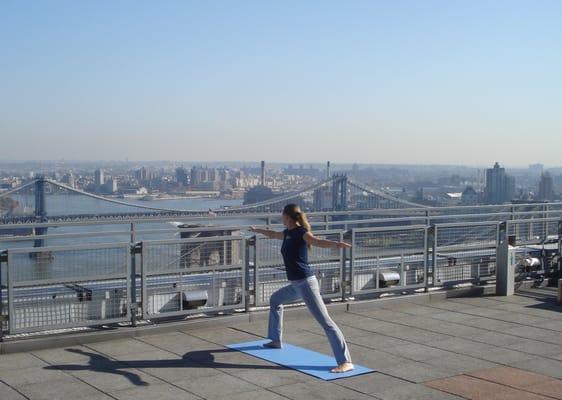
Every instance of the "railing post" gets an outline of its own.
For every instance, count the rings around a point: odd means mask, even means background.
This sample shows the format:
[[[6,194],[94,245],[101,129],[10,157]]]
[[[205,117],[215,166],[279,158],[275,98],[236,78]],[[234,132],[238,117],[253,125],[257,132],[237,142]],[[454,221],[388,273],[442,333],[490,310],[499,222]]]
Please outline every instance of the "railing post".
[[[399,286],[405,287],[406,285],[405,271],[404,258],[404,254],[402,253],[400,257],[401,258],[400,265],[400,284]]]
[[[244,271],[243,271],[245,278],[244,290],[245,302],[245,312],[250,312],[250,301],[251,297],[250,284],[250,246],[254,245],[254,261],[255,259],[255,241],[256,243],[255,236],[253,238],[245,241],[246,244],[245,247]],[[255,260],[254,262],[254,269],[255,267]]]
[[[558,274],[557,278],[562,280],[562,218],[561,218],[558,223]]]
[[[341,301],[345,301],[346,286],[345,281],[346,283],[346,276],[347,270],[346,266],[347,258],[347,249],[340,249],[340,278],[341,282],[340,287]],[[339,240],[341,241],[345,240],[344,237],[344,231],[340,232],[340,236]]]
[[[434,226],[428,226],[426,229],[424,251],[425,251],[424,262],[424,279],[425,283],[424,292],[428,293],[429,289],[429,284],[430,268],[433,264],[432,265],[433,258],[430,262],[430,253],[433,257],[434,251],[434,246],[433,248],[434,240]]]
[[[549,216],[549,210],[548,203],[544,203],[546,204],[543,204],[543,214],[542,216],[544,220],[543,223],[542,231],[544,235],[543,239],[541,240],[546,241],[548,237],[548,223],[546,220]]]
[[[499,240],[496,253],[496,295],[505,296],[511,295],[514,293],[515,275],[514,266],[515,261],[513,252],[509,248],[509,238],[507,234],[507,222],[501,222],[500,227]]]
[[[3,297],[2,293],[3,285],[2,278],[3,264],[7,263],[8,256],[7,254],[7,250],[3,250],[5,251],[0,251],[0,342],[4,341],[3,340],[3,331],[4,333],[3,326],[4,322],[8,320],[9,315],[5,316],[3,306]]]
[[[258,297],[259,277],[259,264],[258,266],[259,260],[258,252],[259,250],[259,244],[258,246],[259,241],[257,236],[256,234],[253,238],[254,244],[254,255],[253,259],[254,263],[254,275],[253,280],[254,286],[253,290],[254,300],[254,305],[256,308],[259,304]]]
[[[428,233],[427,248],[426,247],[428,266],[427,264],[428,274],[426,279],[427,281],[426,285],[429,289],[429,277],[431,277],[431,287],[435,287],[435,283],[437,262],[437,228],[435,225],[431,225],[428,229]]]
[[[131,326],[136,328],[137,322],[137,318],[138,306],[136,289],[137,283],[136,258],[137,254],[142,254],[142,242],[134,243],[131,247],[131,260],[130,283],[130,294]],[[143,279],[140,284],[145,285],[146,283]]]
[[[349,272],[345,271],[342,280],[343,289],[342,301],[344,301],[347,299],[347,295],[352,296],[354,295],[353,285],[354,281],[354,260],[356,249],[355,231],[352,228],[350,232],[351,234],[351,242],[352,246],[349,250]]]

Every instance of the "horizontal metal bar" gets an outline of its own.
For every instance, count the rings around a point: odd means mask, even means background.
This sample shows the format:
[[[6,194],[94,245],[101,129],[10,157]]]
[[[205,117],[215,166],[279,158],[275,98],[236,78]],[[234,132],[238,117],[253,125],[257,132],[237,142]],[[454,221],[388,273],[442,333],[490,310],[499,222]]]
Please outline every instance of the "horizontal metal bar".
[[[549,213],[562,215],[562,210],[534,211],[513,212],[507,211],[499,213],[446,214],[433,215],[429,213],[424,216],[420,215],[396,216],[398,214],[404,214],[404,209],[376,209],[372,210],[359,210],[344,212],[331,212],[309,213],[313,226],[351,224],[361,224],[394,221],[401,221],[425,220],[429,218],[433,220],[461,218],[474,218],[523,216]],[[279,214],[260,214],[251,215],[245,214],[221,217],[211,217],[207,216],[199,217],[195,220],[191,217],[174,216],[170,217],[158,216],[140,219],[136,218],[127,218],[116,220],[103,220],[71,222],[51,222],[41,223],[37,222],[27,223],[14,223],[0,224],[0,236],[3,229],[53,227],[91,226],[108,225],[123,225],[170,222],[177,222],[181,220],[186,223],[190,222],[205,221],[210,222],[219,219],[235,220],[240,219],[264,219],[279,216]],[[316,221],[311,218],[315,216],[332,216],[375,215],[380,216],[390,214],[394,217],[382,218],[374,218],[358,220],[328,221]],[[171,228],[169,229],[140,229],[135,232],[144,233],[173,232],[183,231],[187,232],[201,230],[201,228],[189,228],[177,229]],[[244,230],[249,226],[245,225],[217,226],[206,227],[205,230],[237,229]],[[434,210],[447,210],[446,207]],[[419,214],[420,209],[415,209]]]
[[[7,223],[0,227],[33,227],[70,226],[78,226],[98,224],[114,224],[147,223],[167,221],[177,221],[178,218],[188,221],[215,220],[250,219],[263,219],[279,217],[280,212],[262,213],[240,213],[211,216],[207,215],[186,215],[179,210],[177,211],[178,215],[166,215],[174,212],[174,209],[162,215],[135,217],[128,218],[121,216],[117,219],[102,219],[94,221],[66,221],[39,223],[35,222],[27,223]],[[386,215],[399,213],[403,215],[417,215],[427,213],[430,217],[432,212],[455,211],[464,212],[470,210],[488,210],[501,209],[507,207],[511,207],[510,211],[500,211],[503,213],[508,213],[529,207],[537,207],[537,204],[520,204],[516,205],[495,205],[461,206],[389,209],[381,209],[342,211],[312,212],[308,213],[309,217],[336,216],[367,215]],[[547,212],[551,213],[561,212],[562,210],[547,208],[550,206],[560,207],[560,203],[543,203],[544,210],[538,210],[532,212]],[[65,216],[52,216],[56,218]],[[433,215],[434,218],[440,215]],[[202,210],[202,214],[206,212]]]
[[[459,222],[451,223],[435,224],[436,229],[445,228],[457,227],[480,226],[497,226],[501,223],[498,221],[477,221],[473,222]]]
[[[561,222],[561,218],[537,218],[535,219],[526,219],[510,220],[506,221],[508,225],[525,224],[533,223],[556,222],[556,223]]]
[[[480,221],[483,222],[498,222],[501,220],[505,220],[509,218],[514,214],[507,212],[503,213],[479,214],[478,213],[472,214],[457,214],[430,216],[429,219],[433,221],[434,220],[460,219],[484,218],[488,218],[497,217],[497,219],[493,219],[488,221]]]
[[[242,236],[214,236],[212,237],[203,237],[191,238],[175,239],[153,240],[147,240],[140,242],[145,246],[168,244],[198,243],[216,242],[231,241],[243,241],[245,238]]]
[[[421,248],[417,249],[393,249],[385,250],[387,249],[377,250],[369,250],[369,247],[360,247],[366,250],[356,250],[354,256],[354,260],[361,260],[370,259],[374,257],[389,257],[412,256],[419,255],[424,253],[425,249]],[[360,254],[364,252],[366,254]],[[379,247],[375,249],[380,249]]]
[[[115,236],[124,235],[122,236],[130,235],[132,231],[128,230],[129,231],[111,231],[89,232],[62,233],[58,234],[32,235],[5,237],[0,236],[0,242],[9,242],[28,241],[38,239],[51,239],[72,238],[85,237],[108,236]]]
[[[16,288],[30,287],[51,286],[68,283],[74,283],[78,282],[85,283],[87,282],[92,283],[99,283],[100,281],[119,280],[123,280],[127,279],[128,275],[125,270],[125,272],[117,274],[99,275],[79,276],[59,278],[42,279],[34,280],[23,280],[19,281],[13,278],[13,287]]]
[[[34,253],[52,251],[83,250],[87,250],[110,249],[117,248],[130,249],[130,243],[126,242],[122,242],[120,243],[114,243],[92,244],[68,245],[52,246],[38,247],[18,248],[8,249],[8,255],[13,254],[30,253]]]
[[[275,267],[280,266],[284,268],[284,264],[280,255],[278,261],[268,261],[269,259],[257,259],[259,269],[260,268],[271,267]],[[313,258],[309,256],[309,262],[313,267],[317,263],[334,263],[341,262],[341,258],[336,256],[332,257],[320,258]]]
[[[353,291],[353,295],[368,294],[380,293],[393,292],[398,292],[406,290],[417,289],[425,288],[425,283],[413,285],[403,286],[398,286],[385,288],[371,289],[361,289]],[[375,273],[373,271],[373,276]]]
[[[191,315],[196,314],[200,314],[211,313],[230,310],[240,309],[244,308],[244,301],[233,305],[204,308],[191,309],[178,311],[160,313],[148,314],[146,315],[146,319],[151,320],[170,317]]]
[[[498,244],[494,244],[490,243],[488,246],[482,243],[474,244],[467,243],[469,244],[448,245],[442,246],[436,246],[436,253],[440,251],[464,251],[487,250],[491,250],[491,249],[495,250]]]
[[[201,267],[188,267],[181,269],[165,269],[157,271],[150,271],[147,267],[146,276],[159,276],[164,275],[179,274],[181,273],[187,275],[193,273],[200,273],[215,272],[237,270],[243,271],[244,265],[239,264],[237,265],[225,265]]]
[[[123,316],[125,317],[102,320],[84,320],[79,322],[73,323],[68,323],[53,325],[47,325],[25,328],[15,328],[10,331],[15,334],[28,333],[41,332],[71,328],[85,328],[104,325],[126,322],[130,321],[130,316]]]
[[[407,225],[405,226],[399,226],[377,227],[357,228],[353,228],[352,230],[357,233],[358,232],[383,232],[392,231],[415,230],[422,230],[427,228],[429,226],[425,225]]]

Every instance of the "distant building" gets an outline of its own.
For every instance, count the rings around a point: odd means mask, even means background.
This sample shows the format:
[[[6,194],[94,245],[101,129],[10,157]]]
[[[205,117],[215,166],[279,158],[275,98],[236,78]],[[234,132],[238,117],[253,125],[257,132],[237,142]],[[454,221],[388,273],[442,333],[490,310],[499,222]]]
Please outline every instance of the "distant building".
[[[118,190],[118,184],[117,179],[116,179],[112,177],[111,179],[108,179],[105,185],[105,191],[108,193],[112,194],[117,192]]]
[[[190,183],[192,187],[197,185],[204,181],[203,171],[202,167],[194,166],[193,166],[190,171]]]
[[[271,189],[271,188],[264,186],[259,185],[252,188],[245,192],[244,197],[244,205],[249,204],[257,203],[259,202],[268,200],[276,196]]]
[[[143,166],[135,172],[135,177],[138,181],[143,182],[149,181],[153,179],[153,175],[152,171]]]
[[[229,178],[228,171],[224,170],[219,170],[216,168],[211,168],[199,166],[193,166],[190,171],[190,183],[191,189],[196,190],[218,190],[223,182],[222,187],[226,187],[226,182]]]
[[[287,175],[309,176],[312,177],[320,177],[323,175],[321,170],[317,168],[314,168],[311,164],[308,168],[303,165],[300,165],[299,168],[296,168],[292,165],[288,165],[288,167],[283,170],[283,173]]]
[[[542,165],[544,164],[536,163],[538,164],[533,164],[529,165],[529,170],[538,175],[543,173],[544,166]]]
[[[219,170],[219,181],[225,183],[229,182],[231,177],[229,169],[223,168]]]
[[[487,204],[502,204],[510,201],[513,199],[515,192],[515,179],[505,173],[505,168],[500,167],[499,163],[496,162],[494,167],[486,170],[486,176],[485,199]]]
[[[75,187],[75,178],[72,172],[69,173],[64,175],[62,179],[62,182],[73,188]]]
[[[541,175],[540,183],[539,181],[538,199],[544,201],[552,201],[554,198],[553,184],[553,180],[551,176],[547,171]]]
[[[244,204],[251,204],[260,202],[268,200],[276,196],[275,195],[270,187],[265,186],[266,179],[265,178],[265,161],[261,161],[261,169],[260,184],[250,189],[245,193],[244,198]]]
[[[189,184],[188,175],[186,169],[182,167],[178,167],[177,169],[176,167],[176,179],[179,186],[186,186]]]
[[[211,182],[215,182],[219,180],[219,176],[216,168],[211,168],[207,169],[207,180]]]
[[[462,192],[460,205],[477,205],[479,202],[479,196],[475,189],[471,186],[467,186],[463,192]]]
[[[105,184],[105,177],[103,169],[97,169],[94,174],[94,182],[97,187],[100,187]]]

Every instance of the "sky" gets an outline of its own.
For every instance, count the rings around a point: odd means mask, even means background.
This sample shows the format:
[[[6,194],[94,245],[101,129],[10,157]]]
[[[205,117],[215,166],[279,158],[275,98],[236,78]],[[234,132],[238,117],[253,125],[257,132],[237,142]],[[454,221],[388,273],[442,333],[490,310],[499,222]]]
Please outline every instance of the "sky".
[[[562,1],[473,0],[303,1],[23,1],[1,0],[0,9],[0,160],[159,160],[313,162],[418,164],[491,165],[496,161],[509,166],[524,166],[538,161],[550,166],[562,166]]]

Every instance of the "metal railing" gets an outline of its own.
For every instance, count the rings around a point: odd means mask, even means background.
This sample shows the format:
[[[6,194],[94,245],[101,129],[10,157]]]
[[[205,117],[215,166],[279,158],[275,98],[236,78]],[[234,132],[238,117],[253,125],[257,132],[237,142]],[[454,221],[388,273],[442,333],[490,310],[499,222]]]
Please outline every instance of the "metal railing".
[[[84,241],[96,235],[100,238],[118,238],[117,242],[89,244],[10,248],[0,253],[0,331],[15,334],[122,323],[134,325],[139,321],[192,315],[244,311],[268,305],[270,294],[287,283],[280,251],[281,241],[246,233],[241,225],[171,229],[165,228],[143,229],[131,222],[129,229],[79,233],[74,239]],[[314,235],[331,240],[348,240],[353,244],[350,250],[315,248],[309,253],[309,261],[319,279],[322,295],[325,299],[351,301],[356,297],[377,296],[392,292],[413,292],[462,283],[476,283],[495,279],[498,241],[501,229],[520,246],[541,245],[552,241],[559,250],[562,226],[561,218],[532,210],[512,213],[502,220],[492,218],[506,217],[506,213],[478,214],[484,220],[476,221],[463,215],[417,216],[410,218],[356,218],[345,221],[315,221],[315,227],[337,227],[341,229],[315,230]],[[149,236],[172,232],[189,234],[191,238],[154,240]],[[67,233],[38,235],[47,240],[70,237]]]
[[[433,286],[439,286],[455,284],[461,282],[471,282],[478,283],[484,279],[493,279],[496,271],[496,253],[499,237],[499,222],[474,222],[472,223],[462,223],[440,224],[434,226],[433,263]]]
[[[243,309],[245,305],[245,238],[238,236],[155,241],[140,242],[141,256],[141,305],[143,319],[150,319],[160,317],[185,315],[197,313],[223,311],[233,309]]]
[[[130,247],[126,242],[119,244],[89,245],[12,249],[7,252],[7,292],[8,322],[10,334],[125,322],[131,319]]]
[[[427,233],[428,227],[423,225],[396,227],[352,229],[352,239],[351,260],[350,264],[351,272],[351,296],[378,292],[422,288],[427,285]]]

